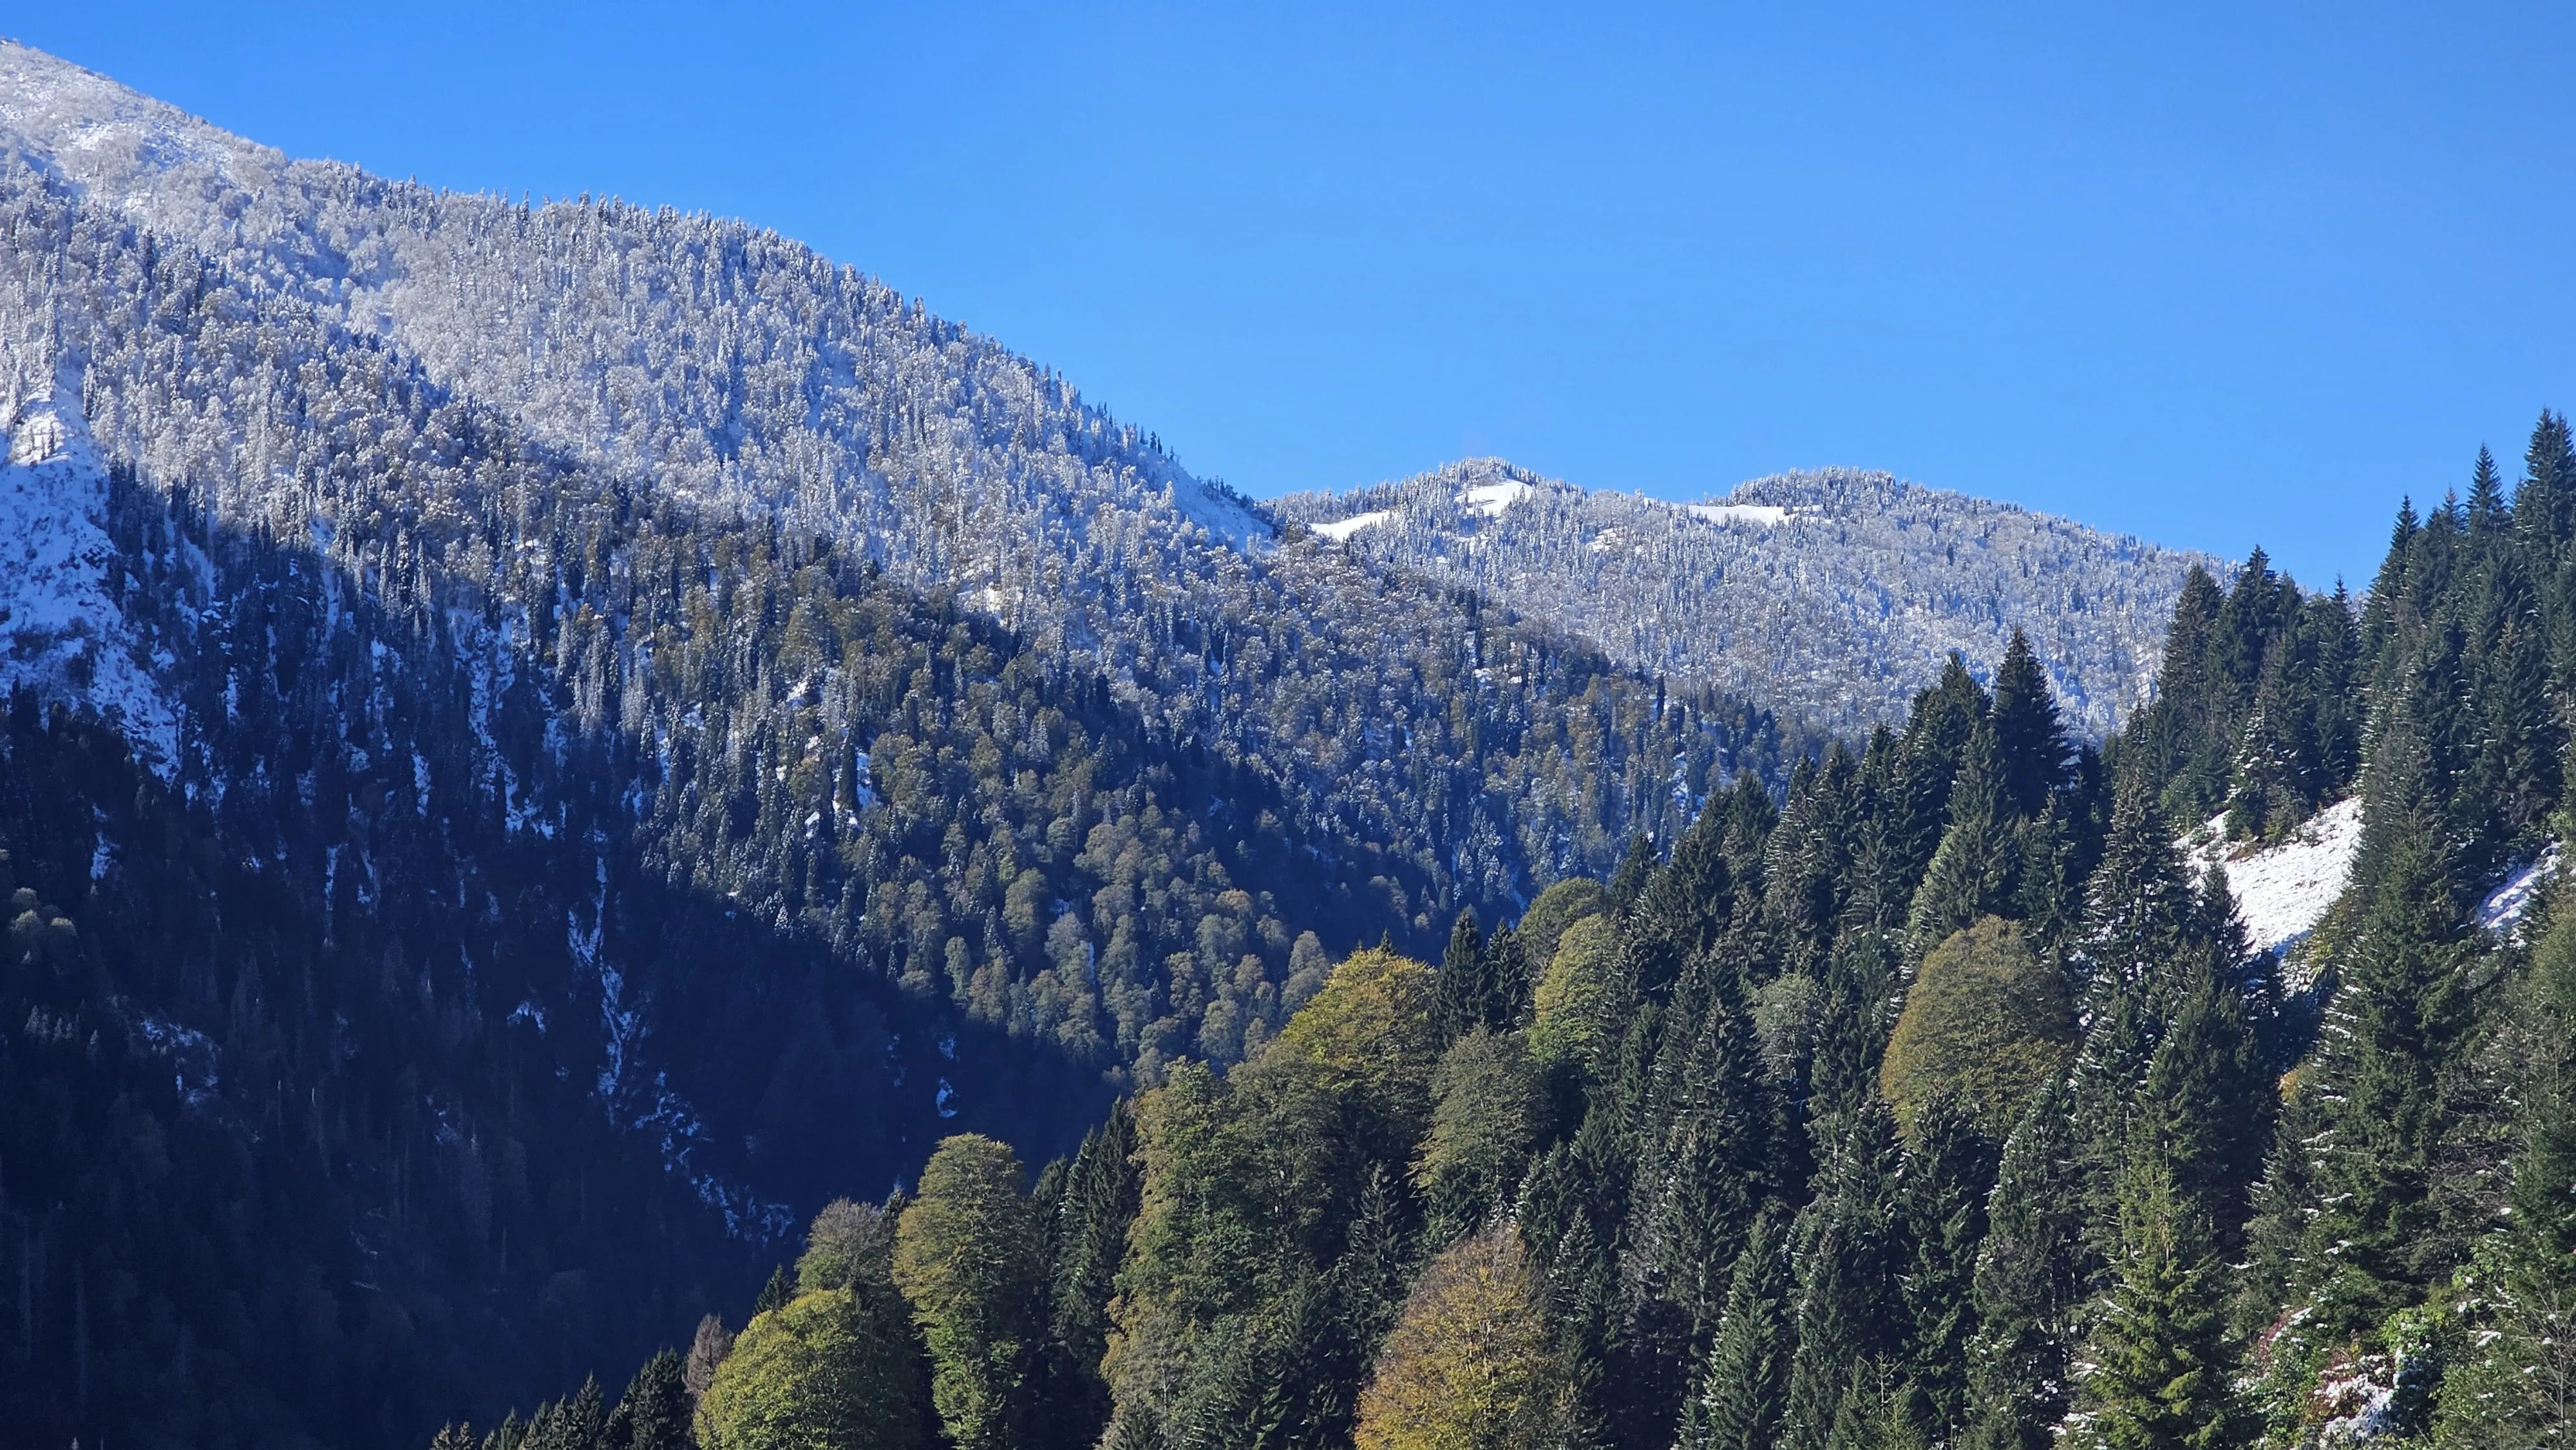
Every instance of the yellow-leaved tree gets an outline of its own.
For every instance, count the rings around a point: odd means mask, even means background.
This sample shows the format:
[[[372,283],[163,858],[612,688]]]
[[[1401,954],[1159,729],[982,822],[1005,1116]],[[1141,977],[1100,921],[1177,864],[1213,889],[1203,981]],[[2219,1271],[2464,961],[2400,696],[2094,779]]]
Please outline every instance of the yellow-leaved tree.
[[[1461,1242],[1432,1260],[1417,1281],[1362,1393],[1355,1437],[1358,1450],[1539,1450],[1560,1440],[1571,1409],[1570,1381],[1537,1284],[1528,1269],[1516,1230],[1504,1225]]]

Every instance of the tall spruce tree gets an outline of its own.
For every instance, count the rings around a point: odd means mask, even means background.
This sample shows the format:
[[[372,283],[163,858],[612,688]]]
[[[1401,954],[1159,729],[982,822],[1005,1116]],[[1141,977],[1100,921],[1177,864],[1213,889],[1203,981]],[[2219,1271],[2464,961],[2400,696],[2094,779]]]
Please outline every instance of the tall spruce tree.
[[[2120,1200],[2121,1245],[2114,1282],[2078,1369],[2080,1415],[2070,1422],[2063,1444],[2109,1450],[2216,1450],[2242,1443],[2247,1427],[2232,1381],[2234,1359],[2225,1324],[2222,1265],[2209,1244],[2206,1227],[2172,1189],[2150,1154],[2142,1154],[2124,1178]]]
[[[1978,1250],[1988,1231],[1987,1206],[1996,1170],[1996,1147],[1962,1103],[1943,1095],[1917,1112],[1910,1126],[1899,1188],[1909,1255],[1902,1283],[1909,1332],[1904,1357],[1923,1423],[1939,1442],[1952,1440],[1967,1422],[1970,1349],[1980,1326],[1973,1288]]]
[[[2364,909],[2358,936],[2328,1010],[2313,1075],[2301,1080],[2321,1122],[2308,1171],[2316,1198],[2303,1240],[2301,1274],[2321,1328],[2330,1333],[2374,1327],[2389,1311],[2410,1302],[2441,1265],[2425,1262],[2428,1175],[2440,1126],[2439,1079],[2452,1058],[2463,1024],[2470,929],[2456,903],[2438,807],[2424,775],[2429,757],[2419,736],[2401,729],[2384,733],[2356,871]]]
[[[1898,1199],[1900,1159],[1892,1113],[1873,1099],[1846,1116],[1818,1173],[1817,1191],[1801,1214],[1794,1233],[1796,1262],[1795,1344],[1779,1443],[1794,1450],[1827,1450],[1856,1364],[1898,1360],[1910,1330],[1900,1280],[1908,1256]]]
[[[2062,1077],[2037,1093],[2004,1146],[1989,1207],[1989,1227],[1978,1251],[1973,1288],[1978,1319],[1978,1335],[1969,1350],[1969,1421],[1964,1443],[1976,1450],[2042,1450],[2066,1408],[2070,1318],[2084,1291],[2081,1267],[2082,1203],[2071,1093]]]
[[[1996,730],[1982,719],[1972,728],[1948,802],[1950,823],[1913,898],[1908,921],[1909,955],[1917,960],[1946,938],[1982,917],[2011,906],[2017,884],[2012,809],[2001,774]]]
[[[2005,802],[2013,813],[2025,819],[2037,817],[2046,809],[2053,794],[2067,785],[2071,751],[2047,677],[2023,631],[2016,626],[1995,676],[1992,713],[1997,769]]]
[[[1793,1287],[1786,1220],[1775,1207],[1758,1218],[1732,1269],[1723,1310],[1695,1391],[1687,1403],[1678,1441],[1681,1450],[1768,1450],[1776,1441],[1785,1404],[1790,1355],[1790,1296]]]

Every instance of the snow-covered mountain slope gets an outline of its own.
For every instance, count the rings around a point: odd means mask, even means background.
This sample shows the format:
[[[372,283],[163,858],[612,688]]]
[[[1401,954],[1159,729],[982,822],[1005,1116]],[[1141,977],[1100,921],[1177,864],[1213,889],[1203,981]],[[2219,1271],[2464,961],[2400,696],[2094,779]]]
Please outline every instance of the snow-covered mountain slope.
[[[1297,495],[1278,502],[1281,513],[1373,560],[1466,585],[1588,638],[1628,663],[1752,693],[1822,723],[1849,730],[1898,716],[1954,649],[1982,668],[1998,662],[2015,626],[2028,632],[2076,729],[2104,735],[2146,694],[2172,605],[2190,566],[2218,561],[2100,532],[2044,514],[1849,470],[1788,474],[1747,483],[1721,500],[1687,506],[1580,487],[1479,458],[1410,479],[1345,493]]]
[[[58,385],[54,391],[15,402],[0,395],[0,435],[6,463],[0,463],[0,694],[26,686],[47,697],[91,704],[121,723],[143,759],[164,771],[177,758],[178,718],[141,659],[109,579],[118,554],[105,528],[108,480],[80,411],[77,387]]]
[[[2226,816],[2216,816],[2178,843],[2193,873],[2222,867],[2253,949],[2289,951],[2313,931],[2348,888],[2363,839],[2362,800],[2357,794],[2322,810],[2279,842],[2259,848],[2225,840]],[[2552,839],[2534,858],[2515,862],[2483,896],[2471,919],[2495,937],[2507,937],[2527,916],[2560,868],[2561,846]]]
[[[2346,888],[2361,841],[2362,801],[2357,795],[2322,810],[2277,844],[2255,850],[2225,840],[2225,816],[2214,818],[2182,843],[2187,862],[2196,874],[2215,864],[2223,869],[2251,945],[2257,950],[2287,950],[2314,929]]]
[[[92,203],[202,254],[269,295],[297,299],[404,349],[442,386],[506,409],[545,442],[695,502],[764,509],[863,547],[906,582],[1074,607],[1086,632],[1116,633],[1118,609],[1101,601],[1100,555],[1131,560],[1179,583],[1228,569],[1205,551],[1264,548],[1271,524],[1225,488],[1195,478],[1136,429],[1119,423],[1048,371],[796,243],[736,222],[587,200],[530,207],[381,180],[345,165],[290,159],[39,51],[0,42],[0,142]]]

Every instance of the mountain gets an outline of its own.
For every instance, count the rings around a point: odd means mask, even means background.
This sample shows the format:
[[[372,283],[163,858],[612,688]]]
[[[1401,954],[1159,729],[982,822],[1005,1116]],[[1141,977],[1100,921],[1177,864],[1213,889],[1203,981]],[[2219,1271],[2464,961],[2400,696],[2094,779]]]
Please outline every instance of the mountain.
[[[1185,1063],[1108,1111],[1076,1152],[1030,1178],[1007,1146],[968,1134],[944,1139],[912,1196],[829,1207],[748,1320],[704,1323],[688,1357],[651,1360],[617,1397],[567,1386],[524,1421],[444,1431],[434,1450],[856,1443],[909,1447],[1608,1447],[1612,1450],[1916,1447],[2488,1450],[2564,1442],[2576,1373],[2576,887],[2561,863],[2576,810],[2565,769],[2576,638],[2576,432],[2544,412],[2514,490],[2482,448],[2467,491],[2422,514],[2404,504],[2367,596],[2305,591],[2253,550],[2226,584],[2195,568],[2176,598],[2151,701],[2092,753],[2077,749],[2027,642],[2009,647],[1990,688],[1954,658],[1894,727],[1799,762],[1779,795],[1743,776],[1657,858],[1550,886],[1508,930],[1461,920],[1434,964],[1381,946],[1346,954],[1271,1040],[1224,1073]]]
[[[1278,512],[1370,561],[1449,582],[1586,638],[1626,665],[1759,697],[1776,708],[1848,734],[1899,719],[1953,650],[1990,672],[2016,628],[2027,631],[2071,721],[2087,737],[2103,737],[2145,700],[2167,618],[2191,567],[2221,568],[2215,559],[2094,531],[2052,516],[1842,468],[1756,479],[1711,502],[1679,505],[1550,480],[1497,459],[1472,459],[1396,482],[1338,493],[1293,495],[1277,501]]]
[[[1436,947],[1462,909],[1503,920],[1560,876],[1609,873],[1638,840],[1672,835],[1735,782],[1780,780],[1816,737],[1740,698],[1656,680],[1541,622],[1291,536],[1026,360],[801,247],[740,224],[587,200],[523,207],[286,159],[37,52],[0,46],[0,506],[27,552],[0,570],[0,682],[11,690],[0,789],[11,937],[0,961],[0,1254],[21,1266],[0,1413],[31,1433],[147,1444],[387,1444],[627,1362],[747,1296],[815,1209],[912,1179],[941,1134],[980,1129],[1040,1158],[1066,1147],[1123,1087],[1256,1053],[1354,946]]]

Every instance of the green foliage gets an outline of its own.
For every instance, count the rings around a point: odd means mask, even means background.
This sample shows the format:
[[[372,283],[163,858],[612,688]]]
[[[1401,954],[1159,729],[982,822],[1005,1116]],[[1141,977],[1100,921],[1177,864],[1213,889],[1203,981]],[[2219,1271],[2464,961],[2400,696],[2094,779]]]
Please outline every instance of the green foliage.
[[[1570,1064],[1597,1073],[1620,1027],[1618,960],[1621,938],[1612,918],[1596,914],[1574,921],[1563,933],[1536,990],[1529,1044],[1534,1057],[1545,1064]]]
[[[1024,1172],[1008,1145],[971,1133],[944,1139],[923,1171],[917,1195],[904,1209],[895,1234],[892,1272],[927,1343],[933,1368],[932,1399],[949,1442],[960,1450],[1016,1450],[1030,1422],[1045,1326],[1044,1273],[1037,1220],[1023,1192]]]
[[[1785,1223],[1775,1210],[1758,1219],[1733,1267],[1721,1315],[1693,1395],[1686,1401],[1677,1443],[1681,1450],[1767,1450],[1774,1442],[1784,1407],[1790,1359],[1791,1266]]]
[[[1407,1301],[1360,1397],[1355,1441],[1360,1450],[1546,1450],[1561,1443],[1566,1411],[1566,1372],[1556,1352],[1543,1297],[1529,1274],[1517,1236],[1507,1226],[1464,1241],[1431,1260]]]
[[[809,1227],[806,1250],[796,1263],[795,1293],[850,1288],[859,1284],[891,1284],[896,1214],[876,1206],[839,1198],[818,1213]]]
[[[1967,1444],[1978,1450],[2042,1450],[2069,1404],[2066,1391],[2071,1319],[2084,1291],[2081,1256],[2083,1229],[2076,1128],[2067,1115],[2071,1095],[2062,1076],[2045,1084],[2028,1105],[2004,1146],[1988,1208],[1988,1230],[1977,1252],[1972,1288],[1979,1329],[1967,1352],[1969,1391]]]
[[[2142,1164],[2122,1183],[2122,1250],[2112,1288],[2078,1370],[2078,1410],[2066,1438],[2076,1445],[2114,1450],[2214,1450],[2241,1443],[2247,1428],[2232,1382],[2233,1363],[2225,1323],[2222,1265],[2212,1251],[2207,1227],[2152,1164]]]
[[[1545,1100],[1528,1050],[1518,1033],[1496,1033],[1481,1023],[1450,1045],[1433,1074],[1431,1124],[1412,1166],[1411,1176],[1429,1208],[1435,1241],[1454,1239],[1474,1229],[1516,1188],[1543,1123]]]
[[[923,1401],[910,1328],[885,1305],[871,1303],[854,1290],[830,1290],[801,1295],[780,1309],[755,1317],[739,1336],[696,1406],[695,1430],[701,1450],[824,1450],[860,1444],[905,1450],[931,1445],[929,1406]]]
[[[1108,1344],[1110,1307],[1130,1228],[1137,1214],[1140,1184],[1135,1164],[1136,1136],[1132,1113],[1122,1103],[1085,1138],[1069,1167],[1055,1212],[1048,1412],[1056,1443],[1071,1450],[1088,1450],[1111,1414],[1109,1388],[1099,1369]]]
[[[1890,1040],[1880,1069],[1880,1089],[1908,1131],[1927,1103],[1954,1096],[1991,1137],[2000,1140],[2020,1118],[2034,1091],[2061,1073],[2078,1039],[2062,973],[2033,954],[2016,924],[1989,916],[1947,938],[1923,960]]]
[[[1558,945],[1567,930],[1580,921],[1608,910],[1608,896],[1600,881],[1580,876],[1558,880],[1539,893],[1513,928],[1525,958],[1542,974],[1554,957]]]
[[[667,1348],[646,1361],[626,1387],[611,1418],[603,1450],[689,1450],[692,1411],[679,1356]]]

